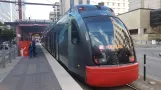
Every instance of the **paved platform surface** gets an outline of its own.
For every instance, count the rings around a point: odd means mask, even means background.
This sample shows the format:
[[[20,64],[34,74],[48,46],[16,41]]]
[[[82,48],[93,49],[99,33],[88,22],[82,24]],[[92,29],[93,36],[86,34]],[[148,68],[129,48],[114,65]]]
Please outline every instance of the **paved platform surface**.
[[[37,57],[29,59],[28,57],[22,58],[6,77],[0,84],[0,90],[62,90],[62,89],[57,79],[48,62],[45,56],[40,47],[38,47],[37,50],[38,54]]]
[[[48,51],[41,46],[42,49],[51,67],[53,71],[54,72],[57,79],[60,84],[60,85],[62,89],[63,90],[83,90],[80,85],[76,82],[70,74],[61,66],[53,56],[49,53],[48,52]]]
[[[3,79],[5,78],[13,68],[18,63],[22,57],[16,57],[16,58],[11,60],[12,61],[12,63],[7,63],[5,68],[4,68],[2,66],[0,67],[0,83],[2,82]],[[0,89],[0,90],[2,90]],[[0,84],[1,85],[1,84]]]

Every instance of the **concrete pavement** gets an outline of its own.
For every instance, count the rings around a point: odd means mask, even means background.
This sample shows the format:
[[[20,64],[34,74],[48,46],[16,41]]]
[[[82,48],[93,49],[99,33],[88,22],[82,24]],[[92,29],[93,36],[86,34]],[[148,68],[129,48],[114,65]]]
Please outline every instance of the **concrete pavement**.
[[[62,90],[59,83],[58,82],[57,78],[56,78],[54,73],[51,68],[45,56],[40,48],[37,49],[38,55],[38,56],[34,58],[29,59],[28,57],[22,58],[17,64],[6,77],[1,83],[0,85],[0,89],[1,90],[3,90],[2,88],[4,88],[4,90],[57,90]]]
[[[17,57],[11,61],[13,62],[11,63],[6,64],[6,68],[4,68],[0,67],[0,84],[3,80],[14,67],[19,61],[20,61],[21,57]],[[0,90],[1,90],[1,89],[0,88]]]
[[[39,45],[37,49],[38,54],[39,55],[34,58],[29,59],[28,57],[23,57],[15,66],[11,71],[5,71],[8,72],[10,73],[4,78],[0,84],[0,90],[83,90],[79,85],[68,73],[47,51],[42,47],[40,49]],[[45,52],[45,56],[44,54]]]
[[[58,82],[59,82],[62,89],[63,90],[83,90],[80,86],[72,77],[73,76],[69,76],[71,75],[59,64],[55,58],[53,58],[53,56],[49,53],[48,52],[48,51],[41,46],[42,49],[50,65],[52,69],[55,74],[55,75],[58,80]]]

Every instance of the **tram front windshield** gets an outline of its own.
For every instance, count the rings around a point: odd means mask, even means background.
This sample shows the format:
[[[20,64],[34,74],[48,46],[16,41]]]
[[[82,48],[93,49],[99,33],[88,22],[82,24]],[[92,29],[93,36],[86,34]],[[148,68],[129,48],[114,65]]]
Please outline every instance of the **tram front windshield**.
[[[89,34],[91,42],[92,48],[93,58],[95,63],[96,62],[98,64],[104,64],[108,65],[123,64],[136,62],[135,61],[134,49],[131,38],[126,28],[122,22],[117,17],[101,16],[95,16],[97,17],[92,17],[84,18],[84,20],[86,24]]]

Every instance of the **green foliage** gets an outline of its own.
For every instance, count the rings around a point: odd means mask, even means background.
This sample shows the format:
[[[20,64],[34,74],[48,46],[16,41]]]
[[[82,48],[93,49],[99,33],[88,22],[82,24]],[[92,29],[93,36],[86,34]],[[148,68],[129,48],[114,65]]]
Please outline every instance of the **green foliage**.
[[[16,30],[10,29],[5,28],[2,32],[0,36],[6,40],[7,40],[7,41],[12,39],[16,36],[15,31]]]
[[[3,24],[4,23],[0,22],[0,26],[3,26]]]
[[[1,26],[0,31],[0,38],[2,38],[4,40],[8,41],[14,38],[15,36],[16,38],[15,30],[11,29],[9,29],[5,26],[4,25],[1,21],[0,24],[0,28]]]

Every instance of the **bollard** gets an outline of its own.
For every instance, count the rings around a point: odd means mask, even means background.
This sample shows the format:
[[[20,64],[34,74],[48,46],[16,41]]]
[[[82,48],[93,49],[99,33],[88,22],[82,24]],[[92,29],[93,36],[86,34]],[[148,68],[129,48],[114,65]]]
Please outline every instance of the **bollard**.
[[[144,54],[144,81],[146,81],[146,54]]]

